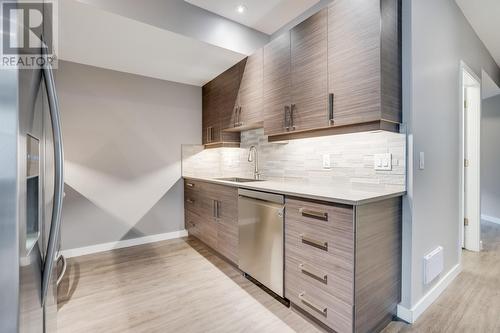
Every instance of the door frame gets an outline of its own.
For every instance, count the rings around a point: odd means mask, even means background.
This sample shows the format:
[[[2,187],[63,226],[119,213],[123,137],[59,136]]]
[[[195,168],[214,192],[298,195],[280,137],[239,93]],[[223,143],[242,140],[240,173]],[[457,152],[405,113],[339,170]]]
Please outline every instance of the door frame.
[[[461,249],[464,248],[473,251],[480,251],[481,247],[480,242],[480,179],[480,135],[481,131],[480,127],[481,109],[481,78],[463,61],[460,62],[459,77],[459,94],[460,98],[459,102],[460,107],[459,136],[460,136],[459,143],[459,179],[459,236],[460,241],[459,250],[459,254],[461,258]],[[468,75],[477,82],[479,93],[479,121],[475,130],[478,136],[477,141],[477,148],[479,151],[477,163],[477,188],[478,186],[477,194],[478,196],[477,201],[479,212],[475,223],[472,219],[473,223],[468,225],[468,228],[472,228],[476,229],[476,235],[475,239],[465,241],[465,227],[464,223],[465,213],[465,159],[465,150],[466,146],[465,137],[466,125],[464,100],[465,102],[463,74]]]

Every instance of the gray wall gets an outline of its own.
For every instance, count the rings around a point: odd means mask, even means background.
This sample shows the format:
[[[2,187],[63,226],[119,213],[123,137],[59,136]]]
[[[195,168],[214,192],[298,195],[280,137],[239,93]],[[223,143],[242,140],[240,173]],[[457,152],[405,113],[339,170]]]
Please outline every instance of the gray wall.
[[[184,229],[183,216],[183,187],[181,177],[181,143],[201,143],[201,88],[61,61],[55,77],[60,101],[64,141],[66,194],[63,211],[62,248],[67,249],[180,230]]]
[[[408,195],[404,202],[403,253],[403,276],[402,305],[410,309],[448,272],[459,262],[459,139],[459,116],[460,112],[459,89],[459,72],[460,60],[465,61],[480,77],[482,67],[495,81],[500,82],[500,70],[484,46],[474,32],[453,0],[403,0],[404,40],[404,120],[407,126],[409,147],[408,176]],[[440,245],[444,247],[445,268],[443,274],[431,284],[423,286],[423,256]],[[419,152],[425,152],[426,170],[418,170]]]
[[[481,137],[481,214],[495,218],[500,219],[500,152],[499,148],[500,136],[500,94],[484,100],[482,102]]]

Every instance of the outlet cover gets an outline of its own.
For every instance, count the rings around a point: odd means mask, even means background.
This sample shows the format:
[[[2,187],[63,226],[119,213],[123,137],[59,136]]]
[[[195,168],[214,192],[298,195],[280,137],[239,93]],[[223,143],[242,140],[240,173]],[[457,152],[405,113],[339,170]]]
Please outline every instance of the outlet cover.
[[[378,171],[391,171],[392,169],[392,154],[390,153],[385,153],[383,154],[375,154],[374,157],[374,169]]]

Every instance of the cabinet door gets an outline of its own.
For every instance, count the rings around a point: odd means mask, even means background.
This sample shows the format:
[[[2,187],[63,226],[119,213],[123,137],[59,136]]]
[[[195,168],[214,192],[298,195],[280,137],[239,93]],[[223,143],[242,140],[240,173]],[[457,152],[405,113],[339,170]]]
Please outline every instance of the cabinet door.
[[[370,0],[336,0],[328,8],[328,57],[329,91],[334,94],[333,113],[334,125],[340,125],[379,120],[380,116],[381,101],[380,80],[381,75],[380,68],[380,27],[381,23],[380,12],[380,1]]]
[[[264,48],[264,129],[266,135],[280,134],[286,132],[288,124],[286,119],[285,108],[289,108],[291,101],[290,97],[291,79],[290,44],[290,33],[285,33],[269,43]]]
[[[217,141],[218,133],[220,125],[219,124],[219,117],[217,107],[217,102],[219,91],[216,86],[215,82],[212,81],[203,86],[202,91],[202,144],[209,144]]]
[[[324,9],[302,22],[291,30],[291,58],[292,84],[291,95],[292,103],[291,108],[292,116],[292,130],[307,130],[328,127],[328,83],[327,50],[327,9]]]
[[[217,250],[224,256],[236,264],[238,263],[238,196],[236,188],[226,187],[222,187],[219,192],[217,213],[218,217],[217,232]]]
[[[227,70],[216,78],[214,81],[221,90],[221,92],[218,96],[217,105],[219,109],[222,129],[232,128],[235,124],[235,109],[237,105],[237,99],[241,81],[246,62],[246,58],[240,62]]]
[[[236,126],[246,126],[259,123],[263,121],[262,115],[263,103],[263,49],[260,49],[247,58],[239,90],[237,106],[240,108],[236,118]]]

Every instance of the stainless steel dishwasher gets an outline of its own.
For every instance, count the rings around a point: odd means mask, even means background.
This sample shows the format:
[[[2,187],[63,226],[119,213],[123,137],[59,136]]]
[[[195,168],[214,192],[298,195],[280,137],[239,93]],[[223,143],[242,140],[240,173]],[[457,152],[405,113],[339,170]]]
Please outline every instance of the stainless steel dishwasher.
[[[284,197],[280,195],[243,189],[239,189],[238,208],[239,243],[239,268],[248,275],[262,284],[278,295],[284,297]]]

